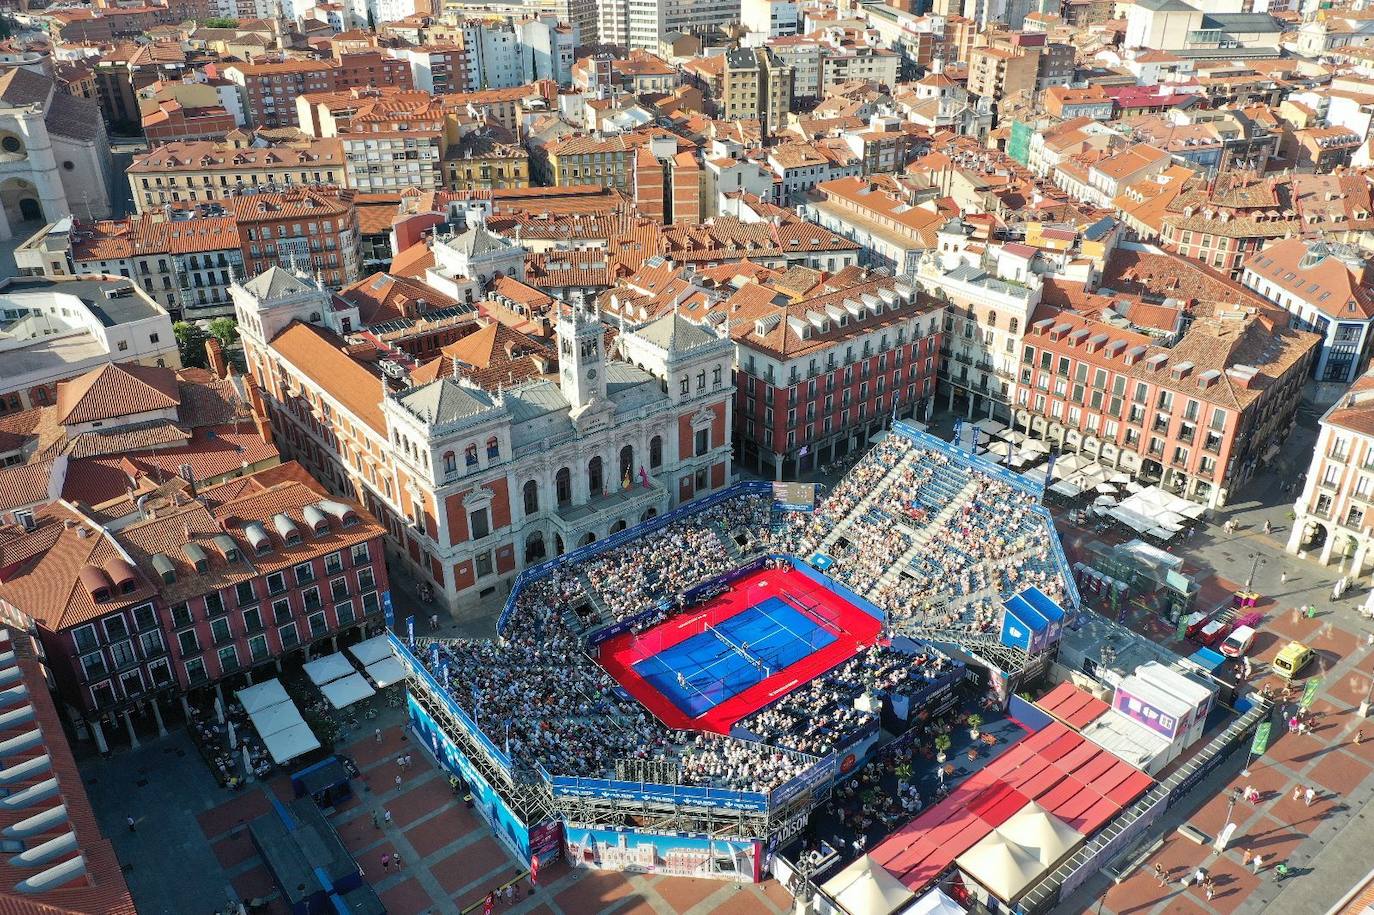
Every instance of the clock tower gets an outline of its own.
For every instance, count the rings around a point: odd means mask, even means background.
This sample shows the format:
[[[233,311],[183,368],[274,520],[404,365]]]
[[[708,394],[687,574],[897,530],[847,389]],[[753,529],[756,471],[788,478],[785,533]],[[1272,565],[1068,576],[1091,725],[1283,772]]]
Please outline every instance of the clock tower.
[[[560,387],[571,407],[571,412],[574,419],[594,407],[606,404],[605,355],[604,337],[605,329],[596,306],[580,304],[560,305],[556,325],[556,331],[559,343]]]

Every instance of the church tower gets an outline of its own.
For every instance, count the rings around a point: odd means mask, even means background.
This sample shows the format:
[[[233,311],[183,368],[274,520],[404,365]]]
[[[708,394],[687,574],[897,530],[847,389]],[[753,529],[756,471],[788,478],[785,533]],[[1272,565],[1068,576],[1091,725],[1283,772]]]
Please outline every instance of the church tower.
[[[571,406],[571,413],[575,419],[591,407],[606,403],[606,364],[604,340],[605,329],[595,305],[588,306],[580,304],[560,305],[555,328],[559,342],[560,388]]]

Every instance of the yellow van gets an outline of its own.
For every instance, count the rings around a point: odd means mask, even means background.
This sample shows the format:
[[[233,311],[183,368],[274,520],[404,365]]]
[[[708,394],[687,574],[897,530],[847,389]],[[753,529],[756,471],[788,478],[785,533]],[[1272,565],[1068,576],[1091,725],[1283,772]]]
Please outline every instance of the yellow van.
[[[1277,675],[1290,680],[1298,676],[1314,656],[1313,650],[1298,641],[1290,641],[1276,656],[1272,664],[1272,668]]]

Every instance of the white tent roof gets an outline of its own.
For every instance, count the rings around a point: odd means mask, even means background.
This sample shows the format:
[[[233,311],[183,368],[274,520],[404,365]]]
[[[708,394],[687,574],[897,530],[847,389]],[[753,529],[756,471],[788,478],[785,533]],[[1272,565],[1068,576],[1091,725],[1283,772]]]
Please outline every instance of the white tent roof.
[[[236,695],[250,716],[256,712],[284,702],[289,702],[289,697],[278,679],[274,678],[237,691]]]
[[[1041,864],[1047,867],[1055,865],[1086,838],[1036,802],[1031,801],[1000,827],[1000,831],[1008,838],[1036,856]]]
[[[353,703],[369,697],[375,695],[375,691],[360,674],[355,673],[332,681],[321,687],[321,691],[335,709],[341,709]]]
[[[365,672],[378,688],[383,688],[404,679],[406,672],[405,666],[397,659],[393,657],[388,657],[366,667]]]
[[[263,737],[264,743],[276,764],[282,764],[320,747],[320,744],[303,720],[299,725]]]
[[[334,653],[319,658],[304,665],[304,669],[313,684],[320,686],[354,673],[354,669],[351,663],[341,653]]]
[[[987,889],[1002,901],[1010,903],[1026,891],[1046,868],[1033,853],[1005,837],[999,830],[995,830],[956,859],[955,863],[966,875]]]
[[[915,895],[898,879],[872,860],[871,855],[863,855],[821,886],[822,890],[839,904],[843,910],[854,915],[886,915],[899,909]]]
[[[393,654],[388,635],[385,633],[348,648],[349,653],[356,659],[365,666],[369,666]]]
[[[966,910],[955,902],[938,887],[934,887],[928,892],[920,897],[903,915],[966,915]]]
[[[271,735],[303,723],[303,719],[293,703],[288,702],[279,704],[254,712],[250,716],[253,726],[264,740]]]

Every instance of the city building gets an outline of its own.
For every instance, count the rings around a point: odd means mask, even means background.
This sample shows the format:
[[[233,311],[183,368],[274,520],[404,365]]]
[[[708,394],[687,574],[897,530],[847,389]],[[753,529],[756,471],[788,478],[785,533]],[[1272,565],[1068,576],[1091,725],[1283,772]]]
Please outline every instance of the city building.
[[[781,129],[786,123],[792,104],[793,71],[767,48],[748,48],[726,52],[720,116],[728,120],[751,119],[759,120],[763,134],[767,136]]]
[[[4,315],[0,343],[0,414],[11,414],[56,402],[57,384],[114,360],[174,368],[181,366],[170,314],[130,279],[115,277],[42,277],[24,276],[0,281],[0,315]]]
[[[1374,376],[1365,374],[1356,379],[1321,418],[1318,437],[1298,498],[1294,504],[1295,517],[1287,543],[1287,550],[1328,565],[1335,560],[1354,578],[1364,573],[1374,539],[1374,513],[1370,510],[1374,485]]]
[[[201,141],[171,142],[136,156],[126,171],[138,213],[163,209],[168,203],[222,201],[245,191],[266,188],[282,189],[296,185],[343,185],[346,174],[342,146],[338,139],[305,140],[291,143],[258,145],[252,133],[236,130],[223,142]]]
[[[1374,292],[1368,284],[1368,264],[1363,254],[1351,246],[1319,240],[1296,237],[1276,240],[1243,261],[1242,283],[1291,314],[1293,325],[1322,336],[1321,352],[1313,364],[1314,377],[1319,381],[1349,384],[1362,376],[1368,366],[1374,327]]]
[[[109,143],[98,108],[91,101],[65,92],[52,79],[17,67],[0,74],[0,238],[25,237],[45,221],[54,221],[76,213],[92,219],[110,215],[109,190],[112,172]]]
[[[371,362],[350,355],[345,318],[356,327],[357,316],[332,311],[329,299],[311,283],[277,269],[233,288],[250,372],[267,402],[286,449],[318,470],[326,484],[364,499],[390,532],[389,552],[454,610],[500,590],[523,567],[606,536],[702,494],[722,488],[730,482],[731,343],[716,331],[675,316],[620,331],[616,338],[618,357],[606,350],[606,327],[592,308],[561,306],[556,321],[558,381],[536,380],[489,390],[450,376],[413,384],[399,353]],[[491,247],[479,226],[452,242],[468,258],[484,258]],[[425,281],[447,295],[457,281],[451,270],[429,272]],[[498,266],[508,248],[490,250]]]
[[[768,39],[796,35],[800,28],[799,5],[795,0],[741,0],[740,9],[740,24],[752,35],[757,35],[761,39]]]
[[[703,36],[726,24],[740,21],[740,0],[700,0],[693,2],[678,0],[650,0],[643,2],[628,0],[604,0],[598,3],[598,42],[615,45],[656,53],[661,35],[671,32]]]
[[[0,572],[0,610],[35,630],[57,688],[75,727],[88,729],[101,753],[109,750],[104,728],[122,723],[130,745],[139,745],[139,732],[165,734],[163,705],[205,686],[221,691],[263,667],[275,674],[286,655],[304,657],[317,642],[336,647],[361,640],[368,626],[380,626],[387,581],[379,525],[358,506],[330,495],[294,463],[206,488],[161,487],[89,508],[62,500],[37,511],[28,529],[11,529],[5,547],[21,558]]]
[[[876,175],[869,178],[847,177],[821,183],[805,205],[805,217],[821,226],[859,244],[862,248],[865,266],[885,266],[899,274],[915,274],[923,252],[936,246],[936,234],[949,217],[932,201],[913,205],[911,191],[888,175]]]
[[[287,190],[232,197],[224,201],[225,210],[233,217],[238,231],[246,276],[254,276],[274,266],[309,271],[331,288],[338,288],[358,280],[360,267],[360,239],[357,209],[353,202],[354,192],[334,189],[297,187]]]

